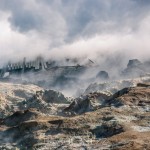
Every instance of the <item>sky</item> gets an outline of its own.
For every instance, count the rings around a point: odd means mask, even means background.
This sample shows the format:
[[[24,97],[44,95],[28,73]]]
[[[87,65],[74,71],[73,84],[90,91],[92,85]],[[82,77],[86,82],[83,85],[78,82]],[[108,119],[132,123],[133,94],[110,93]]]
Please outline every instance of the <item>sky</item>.
[[[0,0],[0,64],[6,63],[10,60],[18,60],[24,57],[32,58],[41,55],[48,58],[62,59],[68,57],[80,57],[85,59],[102,60],[107,60],[111,58],[114,60],[121,61],[133,58],[138,58],[142,60],[150,59],[150,0]]]

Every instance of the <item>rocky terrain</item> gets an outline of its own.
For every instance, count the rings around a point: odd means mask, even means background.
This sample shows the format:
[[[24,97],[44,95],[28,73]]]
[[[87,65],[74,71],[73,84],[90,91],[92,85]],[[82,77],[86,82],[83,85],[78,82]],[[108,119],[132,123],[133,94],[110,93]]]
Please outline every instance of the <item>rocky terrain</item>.
[[[150,149],[150,77],[146,75],[146,77],[124,80],[100,83],[94,83],[89,86],[81,96],[76,98],[66,97],[61,93],[53,90],[46,90],[35,85],[28,85],[8,83],[0,82],[0,115],[1,116],[0,123],[0,149],[14,150],[21,149],[57,150],[101,150],[107,149],[122,150],[130,149],[133,150],[146,150]]]
[[[87,72],[84,72],[88,70],[85,66],[84,69],[71,67],[56,68],[52,71],[35,71],[30,74],[26,73],[21,76],[15,76],[18,80],[10,80],[10,78],[2,78],[0,84],[0,149],[5,150],[14,150],[18,149],[23,150],[37,150],[35,149],[44,150],[105,150],[124,150],[128,149],[135,150],[146,150],[150,149],[150,76],[148,68],[148,63],[141,63],[139,60],[135,59],[129,61],[127,67],[122,73],[120,79],[112,79],[111,75],[107,72],[97,70],[96,76],[90,77],[86,77]],[[62,92],[66,90],[79,91],[75,97],[70,97]],[[59,91],[52,87],[57,85],[61,90]],[[11,77],[13,77],[15,72],[12,68]],[[89,71],[94,71],[98,67],[93,67]],[[29,79],[28,82],[22,82],[24,78]],[[49,88],[45,88],[45,81]],[[56,84],[48,86],[50,82]],[[42,74],[44,78],[40,78]],[[132,78],[130,75],[131,72]]]
[[[150,150],[150,39],[150,0],[0,0],[0,150]]]

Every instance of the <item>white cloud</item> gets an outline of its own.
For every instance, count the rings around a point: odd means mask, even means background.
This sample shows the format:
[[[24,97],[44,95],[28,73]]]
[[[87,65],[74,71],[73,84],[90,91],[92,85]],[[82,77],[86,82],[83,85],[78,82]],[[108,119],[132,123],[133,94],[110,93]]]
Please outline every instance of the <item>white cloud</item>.
[[[0,58],[1,62],[6,62],[10,59],[13,60],[21,58],[21,59],[26,56],[27,56],[30,58],[41,53],[42,53],[43,49],[45,51],[47,51],[49,46],[49,42],[47,40],[40,38],[39,37],[38,33],[34,32],[33,31],[28,33],[24,34],[21,33],[16,30],[12,30],[11,26],[10,28],[10,24],[8,21],[10,14],[8,14],[0,12],[0,15],[3,16],[1,20],[0,21]]]
[[[1,12],[0,13],[0,62],[6,62],[10,59],[21,59],[25,56],[30,58],[37,55],[42,54],[48,57],[56,57],[60,58],[69,56],[74,57],[81,57],[95,59],[99,62],[107,61],[105,60],[109,57],[117,57],[122,53],[121,57],[127,56],[124,60],[135,57],[142,59],[149,58],[150,54],[150,47],[149,43],[150,35],[150,21],[149,2],[147,5],[139,0],[127,0],[123,2],[120,0],[109,1],[97,0],[85,0],[81,1],[59,0],[54,1],[44,0],[43,1],[37,0],[17,0],[11,1],[5,0],[1,0],[0,5]]]

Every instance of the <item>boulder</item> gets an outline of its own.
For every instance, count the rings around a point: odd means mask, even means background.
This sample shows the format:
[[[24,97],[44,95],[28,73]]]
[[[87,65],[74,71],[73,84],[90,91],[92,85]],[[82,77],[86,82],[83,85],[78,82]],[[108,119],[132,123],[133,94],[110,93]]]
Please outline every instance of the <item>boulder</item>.
[[[131,59],[133,60],[129,60],[127,67],[133,67],[138,66],[143,64],[137,59]]]
[[[132,77],[137,77],[145,75],[147,71],[147,67],[143,64],[145,63],[141,63],[138,59],[132,59],[131,61],[130,59],[127,65],[127,68],[123,70],[122,74],[123,76]]]
[[[109,74],[105,71],[101,71],[97,74],[96,78],[103,80],[105,80],[109,79]]]
[[[64,103],[69,103],[69,99],[64,96],[61,92],[59,92],[52,90],[44,90],[46,91],[41,91],[37,92],[35,96],[40,97],[41,97],[41,99],[47,103],[61,103],[66,104]]]
[[[105,100],[106,101],[111,97],[105,93],[99,92],[93,92],[95,93],[91,93],[85,96],[81,96],[81,97],[75,99],[68,107],[64,109],[64,111],[71,112],[79,114],[95,110],[101,106],[103,106],[105,104]]]
[[[125,131],[124,130],[124,129],[122,125],[116,122],[103,122],[101,126],[97,126],[96,128],[91,130],[92,133],[96,135],[97,138],[103,138],[106,137],[104,138],[110,137],[114,135],[118,134]]]
[[[34,109],[28,109],[30,110],[18,111],[16,112],[10,116],[6,117],[3,122],[4,122],[5,125],[10,126],[15,126],[23,122],[28,120],[32,120],[36,118],[39,114],[39,112],[38,112]]]

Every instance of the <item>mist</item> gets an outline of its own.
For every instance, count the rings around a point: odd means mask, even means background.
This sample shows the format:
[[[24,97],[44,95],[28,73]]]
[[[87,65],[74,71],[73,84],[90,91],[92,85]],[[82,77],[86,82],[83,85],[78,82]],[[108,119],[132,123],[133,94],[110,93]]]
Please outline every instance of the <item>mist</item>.
[[[150,34],[150,28],[149,24],[150,20],[150,5],[149,1],[135,0],[128,0],[123,2],[120,0],[115,0],[113,1],[109,0],[105,2],[101,0],[95,0],[91,2],[90,0],[76,1],[60,0],[52,1],[46,0],[42,1],[36,0],[15,0],[11,2],[7,0],[2,0],[0,3],[0,16],[1,14],[0,23],[0,64],[6,63],[9,60],[18,60],[24,57],[33,58],[39,55],[50,58],[61,59],[65,57],[75,57],[85,59],[89,58],[93,59],[99,64],[110,57],[115,58],[120,56],[122,61],[126,61],[132,58],[138,58],[144,60],[149,59],[150,53],[150,46],[149,42]]]
[[[128,0],[124,1],[120,0],[106,0],[108,1],[100,0],[75,0],[77,1],[69,0],[25,0],[15,0],[11,1],[7,0],[0,0],[0,66],[1,67],[11,61],[12,62],[22,61],[25,56],[28,60],[32,60],[41,55],[46,60],[51,59],[57,61],[58,65],[61,66],[72,65],[71,63],[65,62],[66,58],[77,59],[79,65],[85,65],[88,63],[89,59],[93,61],[95,66],[99,66],[99,68],[91,71],[89,70],[80,77],[83,78],[93,78],[100,70],[104,70],[111,74],[111,77],[119,77],[119,73],[127,66],[128,60],[133,59],[138,59],[143,62],[149,60],[150,56],[150,46],[149,42],[150,36],[150,2],[147,0]]]

